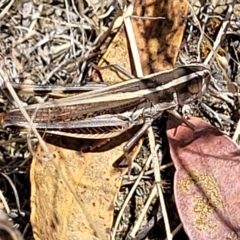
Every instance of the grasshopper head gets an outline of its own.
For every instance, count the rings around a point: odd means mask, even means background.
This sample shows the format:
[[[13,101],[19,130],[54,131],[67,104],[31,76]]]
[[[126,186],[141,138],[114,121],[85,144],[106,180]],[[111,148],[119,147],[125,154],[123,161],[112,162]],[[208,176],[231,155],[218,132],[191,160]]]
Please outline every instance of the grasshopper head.
[[[210,73],[208,70],[204,70],[200,73],[202,74],[197,75],[184,84],[178,87],[177,92],[178,103],[181,105],[187,104],[191,102],[201,98],[204,93],[206,92],[210,78]]]

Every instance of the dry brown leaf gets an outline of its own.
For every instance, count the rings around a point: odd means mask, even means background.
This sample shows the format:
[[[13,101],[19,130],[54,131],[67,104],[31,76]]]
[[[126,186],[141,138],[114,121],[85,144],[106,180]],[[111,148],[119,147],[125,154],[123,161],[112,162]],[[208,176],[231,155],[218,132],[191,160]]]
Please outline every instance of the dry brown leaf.
[[[167,137],[169,141],[171,156],[176,168],[176,172],[174,182],[174,193],[179,214],[185,230],[190,239],[206,240],[207,239],[211,240],[220,239],[239,239],[240,229],[240,219],[239,215],[240,197],[239,199],[240,187],[239,179],[240,173],[240,159],[239,155],[240,149],[230,138],[223,134],[217,129],[211,126],[199,118],[191,118],[189,121],[203,131],[194,132],[189,128],[182,124],[182,125],[172,117],[168,121]]]
[[[154,72],[156,72],[173,68],[177,58],[185,27],[185,22],[188,11],[188,6],[187,1],[167,0],[168,1],[152,0],[136,0],[134,7],[134,16],[163,17],[166,19],[158,19],[150,20],[138,18],[131,18],[141,62],[144,75]],[[117,64],[127,71],[131,73],[131,64],[130,59],[132,59],[124,27],[122,26],[99,63],[99,66],[105,66],[111,64]],[[108,69],[100,70],[103,80],[109,83],[116,83],[128,79],[127,77],[114,70]]]
[[[35,240],[40,239],[56,240],[63,239],[67,240],[78,239],[85,239],[83,240],[94,239],[96,235],[93,229],[97,228],[101,233],[100,239],[108,239],[110,232],[112,223],[115,198],[121,184],[121,179],[127,169],[120,169],[112,167],[113,162],[122,156],[122,148],[127,140],[125,138],[123,143],[114,148],[110,148],[102,152],[93,152],[82,154],[78,151],[71,150],[47,144],[48,148],[54,156],[54,160],[47,162],[42,162],[34,158],[32,162],[30,175],[31,181],[31,222],[33,229]],[[58,174],[59,170],[84,206],[84,212],[66,185],[64,179]],[[60,142],[60,138],[56,136],[53,140],[56,144]],[[86,213],[90,215],[90,220],[87,218]],[[76,143],[73,142],[74,148],[76,148]],[[91,220],[95,227],[90,224]],[[58,166],[58,172],[55,167]]]
[[[107,51],[104,55],[99,62],[98,66],[106,66],[110,64],[116,64],[122,67],[126,71],[131,73],[131,66],[129,53],[127,41],[125,31],[123,27],[121,27],[121,28],[114,38],[110,45],[109,46]],[[129,79],[127,76],[116,70],[107,68],[107,69],[100,70],[101,76],[104,81],[104,82],[108,83],[113,84]],[[97,75],[92,76],[96,82]]]
[[[97,235],[102,239],[108,239],[112,223],[114,200],[120,186],[121,182],[122,173],[112,167],[112,163],[116,161],[122,153],[122,148],[125,143],[122,139],[121,145],[116,144],[115,148],[110,148],[104,152],[83,154],[82,158],[79,152],[50,145],[49,147],[54,155],[54,160],[49,162],[43,162],[33,159],[31,170],[31,206],[32,210],[31,215],[31,221],[33,228],[35,239],[94,239],[96,229],[101,233]],[[136,14],[141,15],[155,16],[157,17],[162,16],[167,18],[164,20],[146,20],[136,19],[132,20],[142,63],[144,73],[147,74],[152,71],[157,71],[172,68],[175,62],[178,52],[184,28],[184,22],[187,11],[187,5],[176,1],[170,1],[163,3],[154,2],[147,0],[147,5],[145,13],[141,11],[141,1],[136,1]],[[130,61],[125,32],[122,28],[113,41],[111,45],[112,50],[108,50],[104,57],[107,63],[113,64],[116,63],[126,70],[130,72]],[[113,84],[117,82],[116,74],[110,77],[109,70],[103,71],[107,76],[103,75],[104,81]],[[69,184],[84,206],[84,213],[66,184]],[[79,142],[79,149],[83,146]],[[59,176],[59,172],[65,176]],[[136,155],[138,151],[132,153]],[[54,142],[57,146],[58,141]],[[87,217],[88,213],[91,218]]]

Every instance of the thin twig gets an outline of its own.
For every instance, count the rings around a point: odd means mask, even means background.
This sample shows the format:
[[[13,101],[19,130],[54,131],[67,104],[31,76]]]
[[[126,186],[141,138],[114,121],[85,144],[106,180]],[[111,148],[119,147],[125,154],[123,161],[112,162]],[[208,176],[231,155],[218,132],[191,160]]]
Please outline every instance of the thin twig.
[[[5,177],[11,186],[15,197],[16,203],[19,213],[23,216],[25,216],[25,212],[21,210],[20,204],[19,197],[17,190],[11,179],[5,174],[4,173],[0,173],[3,177]]]
[[[0,198],[3,205],[7,214],[11,213],[10,212],[10,209],[6,200],[1,190],[0,191]]]
[[[11,222],[8,221],[6,214],[2,211],[0,211],[0,230],[3,230],[8,233],[11,238],[11,240],[23,240],[23,237],[22,237],[20,232],[16,229],[15,229],[11,223]]]
[[[2,69],[1,67],[0,69],[0,78],[2,78],[2,81],[5,82],[5,85],[11,94],[13,98],[16,102],[23,115],[27,121],[29,125],[32,130],[33,134],[34,133],[38,140],[40,145],[44,151],[47,156],[48,157],[44,159],[46,160],[48,160],[52,159],[53,156],[52,155],[49,151],[45,143],[36,129],[33,124],[30,123],[32,122],[29,116],[23,106],[16,93],[12,87],[8,79],[8,78]]]
[[[225,37],[226,31],[227,25],[228,25],[230,20],[233,9],[233,6],[236,4],[237,0],[235,0],[233,1],[228,6],[228,10],[222,24],[215,41],[214,40],[214,44],[210,52],[206,58],[204,62],[204,64],[208,65],[211,59],[214,54],[218,49],[220,44],[223,37],[224,35]]]
[[[11,0],[7,6],[1,11],[0,15],[0,19],[2,19],[9,10],[15,1],[16,0]]]
[[[152,159],[152,155],[150,155],[145,164],[143,168],[131,189],[122,206],[120,211],[119,212],[114,225],[112,234],[111,239],[112,240],[116,239],[115,238],[118,227],[119,224],[122,216],[125,209],[128,204],[128,203],[132,197],[141,179],[144,174],[145,170],[149,168],[150,163]],[[160,147],[157,144],[156,148]]]
[[[133,29],[130,17],[131,16],[125,15],[124,20],[124,22],[128,38],[132,55],[134,63],[135,69],[138,78],[139,77],[143,77],[143,73],[138,50],[136,40],[135,38]],[[129,9],[133,8],[133,6],[132,3],[129,7]]]
[[[155,182],[157,189],[158,194],[160,199],[160,203],[164,221],[167,238],[168,240],[172,240],[172,236],[173,237],[171,233],[169,221],[166,208],[162,191],[161,187],[162,181],[160,175],[160,169],[157,154],[155,150],[155,139],[152,127],[149,127],[148,131],[148,135],[151,153],[152,155],[152,159],[154,168]]]
[[[144,217],[146,214],[150,205],[151,205],[153,199],[156,195],[157,194],[157,190],[156,185],[155,185],[152,190],[148,198],[146,203],[143,208],[141,213],[136,222],[135,225],[132,230],[130,234],[129,235],[130,237],[135,238],[136,235],[140,227]]]
[[[238,138],[240,134],[240,118],[239,121],[238,121],[236,129],[232,138],[233,141],[238,144]]]
[[[182,229],[183,225],[182,223],[178,225],[177,228],[175,228],[172,232],[173,237],[174,236]],[[167,240],[167,238],[164,239]]]

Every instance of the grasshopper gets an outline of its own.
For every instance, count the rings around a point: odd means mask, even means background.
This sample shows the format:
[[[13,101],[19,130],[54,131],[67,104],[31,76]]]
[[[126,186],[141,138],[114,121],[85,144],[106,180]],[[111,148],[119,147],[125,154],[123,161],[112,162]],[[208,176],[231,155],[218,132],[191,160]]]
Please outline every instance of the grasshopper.
[[[161,115],[163,111],[173,109],[179,105],[183,105],[199,98],[206,91],[211,74],[209,69],[202,64],[196,63],[177,67],[174,69],[152,74],[141,78],[132,79],[128,81],[66,98],[49,101],[41,104],[35,104],[24,107],[31,118],[35,128],[42,132],[70,137],[95,139],[112,138],[117,136],[137,125],[144,125],[134,138],[136,140],[140,138],[150,124]],[[14,109],[6,113],[2,120],[2,124],[3,128],[16,127],[23,129],[27,129],[30,127],[27,121],[22,115],[19,109]],[[128,151],[133,145],[135,141],[131,140],[125,147],[124,150]]]

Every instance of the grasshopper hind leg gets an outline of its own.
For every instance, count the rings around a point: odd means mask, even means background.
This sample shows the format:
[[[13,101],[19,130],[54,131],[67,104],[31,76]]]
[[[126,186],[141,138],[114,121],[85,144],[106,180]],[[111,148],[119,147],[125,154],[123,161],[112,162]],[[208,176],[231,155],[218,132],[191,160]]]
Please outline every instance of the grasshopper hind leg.
[[[128,175],[130,178],[131,165],[132,167],[131,158],[129,157],[129,153],[132,148],[136,143],[146,132],[151,125],[152,125],[153,119],[147,119],[144,124],[139,131],[135,134],[134,135],[127,143],[124,147],[123,149],[126,160],[127,158],[128,166]]]
[[[183,117],[175,110],[168,110],[167,112],[169,113],[178,120],[183,123],[188,127],[194,132],[200,132],[210,128],[214,128],[212,126],[201,128],[200,128],[197,126],[196,126]]]

